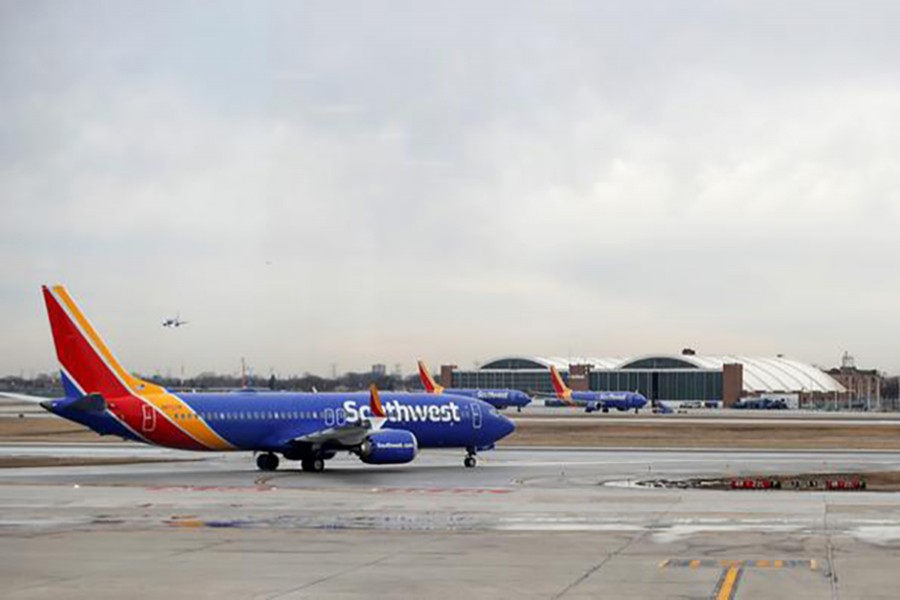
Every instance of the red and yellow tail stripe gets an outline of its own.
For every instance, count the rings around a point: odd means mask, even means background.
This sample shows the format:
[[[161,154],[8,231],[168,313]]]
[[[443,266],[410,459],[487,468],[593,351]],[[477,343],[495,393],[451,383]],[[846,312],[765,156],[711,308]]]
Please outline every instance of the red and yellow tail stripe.
[[[423,360],[418,360],[418,368],[421,381],[426,391],[431,394],[439,394],[443,393],[444,389],[441,385],[437,384],[433,377],[429,371]]]
[[[558,398],[571,406],[575,406],[575,403],[571,401],[572,391],[565,383],[555,366],[551,365],[550,369],[552,382]]]
[[[159,386],[135,377],[124,369],[74,301],[64,286],[57,285],[51,287],[43,286],[43,292],[59,362],[64,370],[85,394],[99,393],[106,399],[111,414],[141,438],[158,445],[195,450],[229,450],[235,448],[214,430],[182,399]]]

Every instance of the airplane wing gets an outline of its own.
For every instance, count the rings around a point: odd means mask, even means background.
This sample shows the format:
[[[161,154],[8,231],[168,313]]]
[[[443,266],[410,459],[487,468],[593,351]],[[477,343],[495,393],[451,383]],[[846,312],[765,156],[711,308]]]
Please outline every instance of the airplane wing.
[[[371,433],[374,429],[369,426],[367,420],[360,423],[350,423],[343,426],[336,426],[314,432],[293,438],[291,442],[300,443],[306,443],[321,444],[327,442],[337,442],[342,445],[353,446],[361,443],[367,434]]]
[[[13,403],[31,403],[38,404],[52,399],[51,398],[6,392],[0,392],[0,402]]]
[[[354,446],[360,444],[368,434],[381,429],[386,421],[386,414],[380,400],[377,388],[373,383],[370,387],[370,410],[372,417],[358,421],[330,427],[301,435],[292,439],[293,443],[307,443],[320,444],[328,442],[336,442],[345,446]]]

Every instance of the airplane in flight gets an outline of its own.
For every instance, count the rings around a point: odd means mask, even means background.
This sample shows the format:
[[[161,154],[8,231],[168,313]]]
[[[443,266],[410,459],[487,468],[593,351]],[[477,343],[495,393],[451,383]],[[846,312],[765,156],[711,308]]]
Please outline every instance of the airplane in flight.
[[[475,467],[477,451],[492,449],[496,441],[514,432],[515,424],[482,400],[462,396],[396,393],[381,393],[373,386],[368,393],[305,393],[238,391],[226,393],[175,393],[136,377],[124,369],[63,286],[42,287],[66,395],[59,399],[42,399],[40,405],[51,413],[81,424],[102,435],[116,435],[129,440],[184,450],[256,452],[258,469],[268,471],[278,469],[279,454],[290,460],[299,460],[304,471],[321,472],[327,460],[344,450],[356,455],[366,464],[398,464],[411,462],[421,448],[465,448],[465,467]]]
[[[445,388],[436,383],[423,360],[418,360],[418,368],[421,381],[426,391],[430,394],[449,394],[470,397],[485,401],[498,409],[502,409],[513,406],[519,411],[533,400],[531,396],[521,391],[513,389],[486,389],[464,388]]]
[[[186,321],[180,320],[180,315],[176,315],[176,318],[167,318],[161,322],[164,328],[177,328],[189,323]]]
[[[555,366],[551,365],[550,370],[553,384],[557,398],[567,405],[584,407],[586,412],[590,413],[599,410],[605,413],[612,409],[623,411],[632,410],[636,412],[647,404],[647,398],[636,392],[586,391],[573,391],[565,383]]]

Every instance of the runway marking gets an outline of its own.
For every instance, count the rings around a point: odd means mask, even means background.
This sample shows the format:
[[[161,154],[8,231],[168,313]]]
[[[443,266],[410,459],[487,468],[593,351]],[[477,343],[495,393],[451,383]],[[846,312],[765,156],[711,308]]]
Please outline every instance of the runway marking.
[[[711,568],[715,567],[722,568],[729,568],[733,567],[773,569],[792,568],[808,568],[812,570],[817,570],[817,561],[813,559],[779,559],[775,560],[763,559],[677,559],[669,558],[659,563],[659,568]]]
[[[173,527],[188,528],[200,528],[206,525],[204,521],[196,520],[179,520],[177,521],[169,521],[168,524]]]
[[[659,568],[686,568],[695,569],[703,567],[720,568],[721,572],[717,580],[716,585],[710,597],[714,600],[733,600],[744,571],[749,568],[768,569],[799,568],[806,567],[813,571],[817,570],[817,562],[813,559],[808,560],[800,559],[745,559],[670,559],[662,560],[658,565]]]
[[[401,487],[397,488],[373,488],[371,491],[381,493],[401,493],[424,494],[509,494],[515,491],[511,489],[497,488],[476,488],[454,487],[443,488],[435,487],[432,488],[428,487]]]
[[[204,486],[182,485],[174,485],[172,486],[148,486],[144,488],[148,491],[155,492],[169,492],[173,491],[196,492],[268,492],[277,489],[271,486]]]
[[[740,566],[732,566],[723,571],[718,581],[716,589],[714,593],[715,600],[732,600],[737,589],[737,585],[743,570]]]

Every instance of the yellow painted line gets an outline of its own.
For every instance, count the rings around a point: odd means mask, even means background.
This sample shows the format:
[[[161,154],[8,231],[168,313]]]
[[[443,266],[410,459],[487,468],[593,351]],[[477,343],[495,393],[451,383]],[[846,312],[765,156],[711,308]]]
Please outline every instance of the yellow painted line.
[[[177,521],[170,521],[169,524],[170,526],[182,528],[200,528],[204,526],[206,522],[199,520],[179,520]]]
[[[731,600],[735,587],[738,575],[740,571],[739,567],[735,566],[731,566],[726,573],[723,583],[716,597],[716,600]]]
[[[807,566],[812,570],[818,570],[818,562],[814,559],[749,559],[745,560],[729,559],[702,559],[680,558],[668,558],[658,563],[658,568],[693,568],[718,567],[724,570],[731,568],[737,568],[741,570],[749,568],[794,568]]]
[[[720,566],[723,567],[739,566],[741,563],[741,561],[739,561],[731,559],[723,559],[721,560],[720,561]]]

